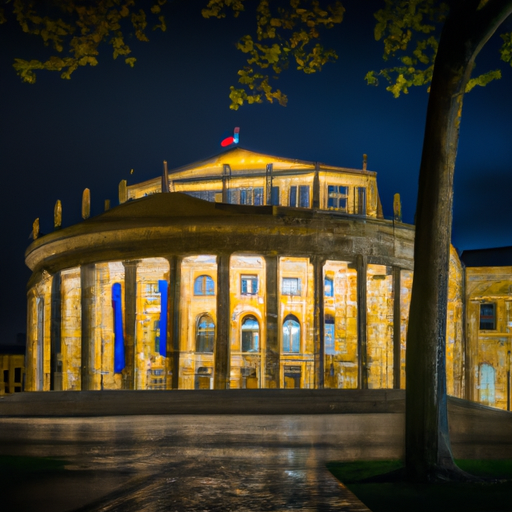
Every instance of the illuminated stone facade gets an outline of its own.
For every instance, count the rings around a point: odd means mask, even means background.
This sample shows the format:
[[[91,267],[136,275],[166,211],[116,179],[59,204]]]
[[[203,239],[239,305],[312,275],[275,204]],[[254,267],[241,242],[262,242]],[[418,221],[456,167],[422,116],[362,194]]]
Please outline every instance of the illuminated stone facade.
[[[405,378],[405,341],[413,273],[413,226],[383,218],[374,171],[349,169],[264,155],[234,148],[208,160],[186,166],[149,181],[120,188],[120,205],[102,214],[36,239],[27,250],[26,263],[33,271],[28,291],[27,390],[334,388],[404,388]],[[447,370],[449,394],[465,397],[471,385],[463,362],[470,352],[463,342],[463,294],[464,272],[456,252],[452,248],[447,333]]]
[[[25,358],[23,346],[9,345],[0,346],[0,395],[15,393],[23,390]]]
[[[512,246],[498,249],[465,251],[462,256],[466,266],[465,279],[465,295],[467,322],[467,348],[466,359],[468,368],[467,387],[468,398],[484,404],[509,410],[511,406],[510,372],[511,368],[512,332]]]

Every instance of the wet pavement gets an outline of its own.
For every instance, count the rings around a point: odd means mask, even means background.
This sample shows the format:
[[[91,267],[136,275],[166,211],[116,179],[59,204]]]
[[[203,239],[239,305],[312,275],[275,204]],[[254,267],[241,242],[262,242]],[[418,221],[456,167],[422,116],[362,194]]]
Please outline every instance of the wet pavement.
[[[70,510],[91,511],[278,511],[293,510],[316,511],[365,511],[369,510],[327,471],[325,463],[332,460],[351,460],[362,457],[371,458],[372,443],[364,439],[354,443],[358,430],[358,415],[242,415],[177,415],[173,416],[129,416],[86,418],[0,418],[0,455],[14,455],[54,457],[66,460],[66,471],[42,475],[37,478],[16,482],[3,494],[1,510],[62,512]]]

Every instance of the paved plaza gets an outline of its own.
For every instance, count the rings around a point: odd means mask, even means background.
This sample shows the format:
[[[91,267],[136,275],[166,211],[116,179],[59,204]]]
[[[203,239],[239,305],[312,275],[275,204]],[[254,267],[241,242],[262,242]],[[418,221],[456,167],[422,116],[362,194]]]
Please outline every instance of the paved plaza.
[[[362,511],[369,510],[327,471],[326,462],[337,461],[400,459],[404,457],[404,392],[400,390],[230,390],[224,391],[149,391],[21,393],[0,398],[0,455],[51,457],[66,460],[66,470],[24,475],[8,485],[0,480],[0,510],[21,512],[34,510],[55,512],[78,511],[163,511]],[[512,458],[511,413],[449,397],[448,406],[452,445],[456,458]]]
[[[158,415],[85,418],[0,418],[1,435],[0,454],[63,458],[68,461],[65,472],[50,473],[18,482],[9,488],[3,498],[8,507],[1,510],[24,511],[40,510],[56,512],[73,510],[88,511],[281,511],[290,510],[319,511],[365,511],[369,510],[329,473],[324,465],[328,461],[354,457],[353,446],[343,444],[343,429],[337,431],[337,415],[284,416],[248,415]],[[359,421],[354,416],[354,430]]]

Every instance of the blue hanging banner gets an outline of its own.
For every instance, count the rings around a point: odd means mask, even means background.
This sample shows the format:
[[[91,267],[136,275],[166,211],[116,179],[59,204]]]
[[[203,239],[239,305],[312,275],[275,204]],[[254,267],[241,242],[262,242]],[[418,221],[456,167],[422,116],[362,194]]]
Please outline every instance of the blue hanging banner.
[[[120,283],[114,283],[112,287],[112,302],[114,321],[114,373],[121,373],[125,366],[125,354],[124,343],[123,322],[122,299],[122,289]]]
[[[159,280],[158,282],[159,290],[161,298],[160,315],[159,324],[160,331],[159,348],[159,352],[163,357],[167,357],[167,314],[168,292],[168,284],[166,280]]]

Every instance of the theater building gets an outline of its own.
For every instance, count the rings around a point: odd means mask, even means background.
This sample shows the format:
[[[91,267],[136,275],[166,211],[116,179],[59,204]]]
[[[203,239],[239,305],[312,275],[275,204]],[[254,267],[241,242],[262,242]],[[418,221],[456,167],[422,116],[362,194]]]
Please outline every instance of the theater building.
[[[401,222],[398,214],[394,220],[383,219],[375,172],[366,169],[350,169],[256,153],[235,147],[207,160],[184,166],[142,183],[120,185],[120,205],[72,226],[60,228],[57,212],[54,232],[36,238],[26,251],[26,262],[33,272],[28,288],[28,319],[26,385],[28,391],[127,389],[400,388],[405,385],[405,342],[412,281],[414,227]],[[480,352],[465,342],[475,343],[475,335],[465,331],[466,273],[453,247],[451,252],[447,341],[447,377],[449,394],[483,400],[473,373],[480,363]],[[496,368],[495,379],[502,379],[502,350],[488,363]],[[494,405],[506,408],[506,401],[496,398]],[[84,194],[84,217],[88,217],[87,198]],[[508,312],[508,304],[495,310]],[[482,308],[471,314],[486,315]]]

